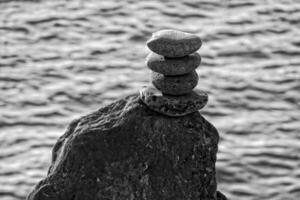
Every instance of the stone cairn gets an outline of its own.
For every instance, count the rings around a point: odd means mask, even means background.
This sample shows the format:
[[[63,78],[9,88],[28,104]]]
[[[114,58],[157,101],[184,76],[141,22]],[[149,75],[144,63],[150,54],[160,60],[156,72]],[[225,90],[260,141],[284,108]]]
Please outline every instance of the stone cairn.
[[[208,97],[206,93],[194,89],[198,82],[198,76],[195,70],[200,63],[200,56],[196,52],[201,46],[201,39],[194,35],[172,30],[164,30],[155,33],[146,45],[154,52],[147,57],[147,65],[152,71],[151,81],[153,85],[141,89],[140,95],[130,95],[101,108],[95,112],[75,120],[71,123],[65,133],[58,140],[53,149],[52,160],[47,177],[40,181],[28,196],[26,200],[130,200],[226,200],[225,196],[217,190],[216,173],[215,167],[219,136],[217,129],[197,112],[207,103]]]
[[[204,107],[208,100],[208,95],[204,92],[200,90],[194,89],[198,82],[199,78],[195,69],[200,65],[201,59],[200,55],[196,52],[202,45],[201,39],[196,35],[179,31],[171,30],[160,30],[162,31],[155,32],[147,43],[148,48],[152,51],[148,56],[146,60],[146,65],[152,70],[151,77],[151,82],[153,86],[144,86],[140,91],[140,98],[150,109],[168,116],[177,117],[186,115],[197,111]]]

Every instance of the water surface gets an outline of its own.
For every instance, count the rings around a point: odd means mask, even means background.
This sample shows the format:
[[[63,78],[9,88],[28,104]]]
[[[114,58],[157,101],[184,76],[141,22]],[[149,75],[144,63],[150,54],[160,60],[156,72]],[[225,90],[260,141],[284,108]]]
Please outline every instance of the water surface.
[[[51,149],[58,137],[63,134],[66,126],[72,119],[95,110],[123,96],[137,91],[143,85],[148,84],[149,71],[144,64],[145,58],[149,51],[144,44],[154,31],[166,28],[171,28],[198,34],[203,40],[203,46],[199,52],[202,56],[202,63],[198,70],[200,78],[198,88],[209,92],[209,104],[200,112],[218,128],[221,137],[217,164],[219,189],[231,199],[256,200],[300,200],[300,32],[300,2],[296,0],[199,0],[166,1],[110,0],[74,0],[70,1],[60,0],[20,1],[0,0],[0,200],[22,200],[36,183],[45,176],[50,163]]]

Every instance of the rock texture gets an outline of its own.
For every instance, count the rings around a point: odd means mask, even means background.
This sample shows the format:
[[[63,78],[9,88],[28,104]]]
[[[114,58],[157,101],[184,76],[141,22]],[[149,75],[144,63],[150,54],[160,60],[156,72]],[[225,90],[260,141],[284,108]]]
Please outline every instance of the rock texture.
[[[149,86],[148,87],[144,86],[140,91],[140,97],[143,102],[150,108],[155,111],[168,116],[177,117],[186,115],[195,112],[195,110],[199,110],[203,108],[206,104],[208,100],[208,95],[200,90],[195,90],[188,94],[179,96],[172,96],[163,94],[162,92],[153,87]]]
[[[198,74],[195,72],[197,71],[193,71],[187,74],[175,76],[165,76],[162,74],[156,72],[152,72],[151,75],[151,81],[154,86],[163,93],[165,94],[174,95],[183,95],[192,92],[193,88],[197,85],[199,79]]]
[[[95,112],[72,122],[63,136],[59,138],[53,149],[52,163],[49,169],[47,177],[39,183],[29,195],[27,200],[200,200],[220,200],[225,198],[222,194],[216,191],[215,167],[217,148],[219,138],[217,130],[197,112],[178,118],[169,117],[150,110],[139,98],[138,95],[131,95],[102,108]]]
[[[153,71],[160,73],[167,76],[173,76],[186,74],[194,70],[200,65],[201,59],[200,55],[198,53],[194,53],[181,58],[168,58],[154,53],[150,53],[148,57],[147,55],[146,62],[147,66]]]
[[[161,30],[154,33],[153,34],[151,38],[147,41],[147,45],[149,49],[158,54],[161,55],[168,57],[182,57],[190,54],[196,51],[201,47],[202,43],[201,39],[197,36],[196,35],[180,31],[167,29],[165,30]]]

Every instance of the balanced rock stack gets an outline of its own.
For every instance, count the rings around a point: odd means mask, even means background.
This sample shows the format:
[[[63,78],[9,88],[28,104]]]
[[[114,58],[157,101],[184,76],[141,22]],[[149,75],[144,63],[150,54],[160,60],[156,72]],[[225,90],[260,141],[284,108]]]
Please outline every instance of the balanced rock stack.
[[[196,87],[199,78],[195,69],[199,66],[201,59],[200,55],[196,52],[201,46],[202,42],[198,36],[188,33],[172,30],[162,30],[153,34],[151,39],[147,41],[147,45],[152,52],[148,55],[146,62],[147,66],[152,70],[151,81],[153,86],[145,86],[140,91],[140,97],[145,104],[151,109],[168,116],[183,116],[197,111],[204,107],[208,101],[208,97],[205,92],[198,90],[192,90]]]
[[[225,196],[217,189],[217,185],[215,164],[217,159],[219,136],[217,129],[198,112],[207,102],[207,95],[203,92],[193,90],[199,80],[195,68],[200,64],[200,57],[195,51],[200,48],[201,44],[199,37],[182,32],[166,30],[155,33],[148,43],[149,48],[155,52],[150,54],[147,60],[148,67],[153,70],[152,82],[155,87],[145,87],[141,91],[115,101],[71,122],[63,135],[59,137],[52,150],[52,159],[47,176],[36,185],[28,196],[26,200],[200,200],[226,200]]]

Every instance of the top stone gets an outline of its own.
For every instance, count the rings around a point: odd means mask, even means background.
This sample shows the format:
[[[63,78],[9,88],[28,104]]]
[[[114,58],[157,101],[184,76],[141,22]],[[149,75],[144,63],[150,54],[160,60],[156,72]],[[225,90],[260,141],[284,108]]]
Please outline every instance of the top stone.
[[[158,54],[167,57],[182,57],[190,54],[196,51],[201,47],[202,43],[200,38],[196,35],[184,32],[173,30],[166,29],[168,30],[163,30],[153,33],[151,38],[147,41],[147,45],[149,49]]]

